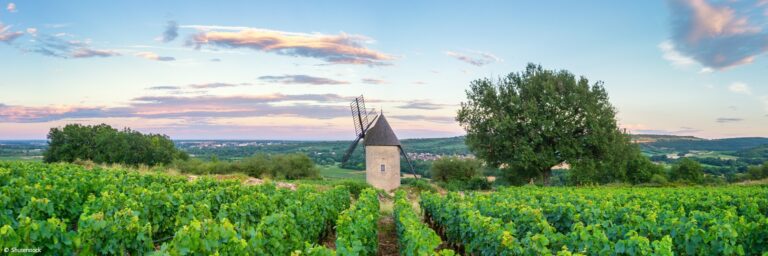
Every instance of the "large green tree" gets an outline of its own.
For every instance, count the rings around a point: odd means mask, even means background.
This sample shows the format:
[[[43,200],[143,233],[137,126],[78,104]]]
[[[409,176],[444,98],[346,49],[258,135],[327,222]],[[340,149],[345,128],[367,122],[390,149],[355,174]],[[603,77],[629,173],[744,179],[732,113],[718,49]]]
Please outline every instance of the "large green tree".
[[[184,159],[189,158],[187,154],[177,149],[172,141],[166,135],[152,134],[144,134],[128,129],[119,131],[106,124],[92,125],[69,124],[61,128],[52,128],[48,135],[48,148],[44,155],[44,162],[72,162],[76,160],[91,160],[97,163],[120,163],[134,165],[144,164],[149,165],[167,164],[176,159]]]
[[[500,167],[511,180],[526,181],[532,178],[539,178],[548,184],[552,166],[566,162],[582,170],[595,171],[594,177],[600,176],[606,169],[624,165],[634,159],[626,154],[640,154],[630,146],[630,138],[619,130],[615,116],[616,112],[601,82],[590,83],[586,77],[576,77],[568,71],[546,70],[539,65],[529,64],[524,71],[511,73],[497,80],[486,78],[473,81],[466,93],[467,101],[462,103],[456,119],[467,132],[466,143],[476,156],[491,165]],[[628,180],[627,172],[614,174],[616,180]],[[618,155],[615,151],[626,152]]]

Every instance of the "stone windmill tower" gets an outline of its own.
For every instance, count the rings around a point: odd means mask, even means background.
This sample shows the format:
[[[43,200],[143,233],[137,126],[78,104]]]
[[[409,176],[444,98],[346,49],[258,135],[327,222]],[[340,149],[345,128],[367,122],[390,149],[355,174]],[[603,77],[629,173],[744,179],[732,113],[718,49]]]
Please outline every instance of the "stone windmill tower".
[[[360,140],[364,141],[366,172],[366,181],[373,186],[388,191],[399,187],[401,175],[400,164],[400,156],[402,155],[406,160],[411,168],[413,174],[413,168],[397,137],[383,114],[376,114],[375,110],[370,111],[371,117],[365,107],[363,96],[359,96],[350,104],[352,112],[353,119],[355,123],[356,139],[350,146],[342,159],[342,163],[347,162]]]

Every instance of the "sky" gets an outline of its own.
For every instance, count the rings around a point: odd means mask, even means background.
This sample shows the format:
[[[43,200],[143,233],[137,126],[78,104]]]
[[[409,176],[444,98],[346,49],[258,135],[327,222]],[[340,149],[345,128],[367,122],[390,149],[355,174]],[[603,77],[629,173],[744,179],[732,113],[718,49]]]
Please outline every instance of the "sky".
[[[568,1],[96,1],[52,1],[0,0],[0,139],[45,139],[49,129],[72,123],[93,124],[106,123],[118,128],[127,127],[144,132],[168,134],[172,139],[235,139],[352,140],[355,135],[348,104],[355,96],[364,95],[367,107],[382,110],[400,138],[446,137],[465,133],[454,118],[472,80],[498,77],[523,70],[527,63],[539,64],[548,69],[566,70],[594,81],[602,81],[618,114],[619,125],[632,133],[686,135],[708,138],[768,136],[768,0]]]

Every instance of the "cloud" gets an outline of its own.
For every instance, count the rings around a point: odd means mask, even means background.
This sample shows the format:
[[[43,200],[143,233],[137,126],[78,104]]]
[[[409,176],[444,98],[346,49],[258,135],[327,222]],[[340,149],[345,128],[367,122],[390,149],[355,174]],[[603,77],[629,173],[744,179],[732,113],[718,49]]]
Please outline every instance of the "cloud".
[[[748,85],[744,83],[740,82],[735,82],[731,84],[730,84],[728,88],[730,92],[742,94],[747,94],[747,95],[751,94],[751,91]]]
[[[670,62],[677,67],[687,67],[696,64],[695,60],[689,57],[683,55],[675,49],[674,43],[668,40],[660,43],[658,47],[663,53],[662,57],[666,60]]]
[[[705,0],[668,0],[672,13],[672,41],[676,51],[695,60],[703,66],[719,70],[752,62],[756,56],[768,51],[768,35],[759,24],[765,24],[765,17],[760,15],[761,9],[751,5],[740,4],[735,1],[723,1],[715,3],[710,3]],[[752,22],[756,19],[762,19],[762,22]]]
[[[136,56],[150,60],[163,61],[173,61],[177,60],[173,57],[167,56],[160,56],[155,53],[151,52],[140,52],[135,54]]]
[[[721,123],[730,123],[743,121],[745,119],[739,118],[733,118],[721,117],[716,119],[716,122]]]
[[[22,49],[25,51],[38,53],[46,56],[64,58],[80,58],[103,57],[121,56],[117,51],[106,49],[95,49],[91,47],[89,42],[76,40],[67,40],[63,38],[71,36],[70,34],[61,33],[54,36],[43,34],[36,36],[34,44]]]
[[[11,26],[7,26],[0,23],[0,42],[4,42],[9,44],[15,40],[16,38],[20,37],[25,33],[18,31],[10,31]]]
[[[312,76],[306,75],[284,75],[282,76],[262,76],[258,78],[259,80],[276,83],[289,84],[301,84],[324,85],[329,85],[350,84],[346,81],[333,80],[333,79]]]
[[[444,104],[438,104],[432,103],[428,101],[421,101],[417,100],[415,101],[411,101],[403,105],[398,106],[398,108],[403,109],[411,109],[430,110],[435,110],[444,108],[452,105]]]
[[[189,39],[188,44],[193,45],[198,49],[203,46],[209,46],[231,48],[247,48],[259,51],[268,52],[284,55],[319,59],[332,64],[356,64],[374,66],[391,64],[392,56],[364,47],[373,40],[364,36],[341,33],[337,35],[296,33],[262,29],[237,27],[233,29],[221,29],[227,27],[197,26],[201,31]],[[233,31],[206,31],[205,28],[219,30],[235,30]]]
[[[213,58],[209,60],[212,62],[221,62],[221,59],[217,58]]]
[[[178,90],[182,88],[178,86],[153,86],[155,87],[150,87],[146,89],[153,90]]]
[[[184,86],[168,86],[168,85],[148,87],[147,90],[181,90],[186,88],[193,89],[209,89],[229,87],[249,86],[253,84],[249,83],[230,83],[218,82],[209,83],[191,84]]]
[[[474,51],[461,53],[459,52],[448,51],[444,53],[449,56],[453,57],[461,61],[477,66],[482,66],[493,63],[502,61],[501,59],[489,53]]]
[[[764,106],[764,109],[767,113],[768,111],[768,95],[763,95],[765,96],[760,97],[760,99],[762,102]]]
[[[119,56],[120,54],[114,51],[110,50],[104,50],[85,48],[79,48],[74,50],[71,54],[72,59],[73,58],[81,58],[102,57],[106,57]]]
[[[6,9],[9,12],[14,13],[18,11],[15,3],[8,3]]]
[[[183,97],[179,96],[149,96],[133,98],[127,106],[115,107],[81,106],[46,106],[42,107],[5,105],[0,103],[0,123],[32,123],[47,122],[68,119],[134,118],[159,119],[157,118],[193,120],[203,118],[249,117],[274,116],[292,116],[319,119],[328,119],[349,116],[347,103],[354,98],[332,94],[302,94],[296,95],[268,94],[266,95],[238,96],[213,96],[207,95]]]
[[[680,129],[679,130],[675,130],[653,129],[642,129],[633,130],[631,131],[635,134],[645,134],[668,135],[687,135],[701,132],[701,130],[687,127],[680,127]]]
[[[249,83],[241,83],[237,84],[227,83],[222,83],[218,82],[216,83],[192,84],[188,85],[188,87],[196,89],[207,89],[214,88],[231,87],[246,86],[253,85]]]
[[[426,82],[422,81],[416,81],[412,83],[418,85],[423,85],[427,84]]]
[[[369,84],[387,84],[388,82],[384,80],[371,78],[365,78],[361,80],[362,83]]]
[[[388,116],[391,118],[410,121],[425,121],[439,123],[455,123],[455,117],[445,116],[435,116],[413,115],[391,115],[393,116]]]
[[[179,27],[176,21],[168,21],[164,32],[162,36],[161,41],[165,43],[173,41],[174,39],[178,37],[178,29]]]
[[[36,35],[38,30],[36,29],[38,28],[35,28],[31,27],[33,28],[27,28],[26,31],[28,34],[35,36]]]

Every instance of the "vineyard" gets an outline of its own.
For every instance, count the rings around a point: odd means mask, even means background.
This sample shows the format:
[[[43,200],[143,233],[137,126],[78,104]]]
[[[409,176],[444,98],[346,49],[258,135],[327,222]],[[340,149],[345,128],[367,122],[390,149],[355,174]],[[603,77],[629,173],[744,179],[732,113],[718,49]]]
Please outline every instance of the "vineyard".
[[[299,186],[296,190],[282,189],[270,184],[254,186],[244,185],[239,181],[201,178],[191,181],[184,177],[117,169],[85,168],[77,165],[12,162],[0,162],[0,248],[39,248],[44,255],[377,255],[377,222],[381,217],[379,194],[370,188],[364,190],[353,200],[347,187]],[[405,255],[768,255],[768,186],[726,186],[721,187],[653,188],[549,188],[521,187],[501,188],[494,192],[448,193],[444,195],[425,192],[410,199],[405,190],[396,190],[392,215],[399,253]]]
[[[603,255],[768,255],[768,186],[756,187],[664,188],[506,188],[494,193],[464,194],[450,193],[445,196],[427,193],[421,195],[421,204],[429,221],[455,247],[476,255],[570,255],[574,254]]]
[[[140,174],[135,171],[94,169],[89,170],[76,165],[9,162],[0,162],[0,248],[39,248],[44,255],[148,255],[289,255],[293,254],[334,255],[335,250],[317,245],[333,232],[339,233],[335,248],[342,255],[361,255],[375,251],[376,225],[379,209],[377,194],[369,189],[363,191],[356,203],[352,204],[349,191],[344,187],[337,187],[323,191],[301,185],[296,191],[277,188],[273,185],[248,186],[236,181],[221,181],[203,178],[190,182],[186,178],[159,174]],[[334,231],[337,221],[340,226]]]

